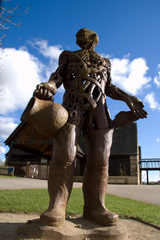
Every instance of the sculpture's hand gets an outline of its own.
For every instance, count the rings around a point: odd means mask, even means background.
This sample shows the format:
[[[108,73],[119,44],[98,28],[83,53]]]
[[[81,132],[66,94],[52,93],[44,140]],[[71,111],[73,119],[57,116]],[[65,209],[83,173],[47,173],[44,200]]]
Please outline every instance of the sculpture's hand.
[[[111,84],[110,86],[106,88],[106,95],[112,98],[112,99],[119,100],[126,102],[126,103],[133,113],[137,119],[138,120],[140,118],[147,118],[148,113],[143,109],[144,107],[144,105],[139,98],[135,97],[131,95],[130,95],[117,87],[115,85]]]
[[[57,90],[55,82],[51,81],[49,82],[45,82],[38,85],[37,84],[37,89],[34,91],[33,96],[35,96],[40,99],[44,100],[48,100],[53,101],[54,99],[53,95],[54,96],[56,94]]]
[[[146,118],[147,118],[148,113],[143,109],[144,107],[143,101],[142,103],[141,100],[136,97],[132,96],[131,95],[128,99],[127,104],[131,110],[138,118],[143,118],[141,119]]]

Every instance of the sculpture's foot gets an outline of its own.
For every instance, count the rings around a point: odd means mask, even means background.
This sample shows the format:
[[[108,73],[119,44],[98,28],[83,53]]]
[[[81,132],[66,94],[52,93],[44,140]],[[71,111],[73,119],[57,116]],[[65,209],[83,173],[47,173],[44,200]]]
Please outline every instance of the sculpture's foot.
[[[99,210],[93,211],[95,210],[88,211],[84,211],[83,216],[84,218],[89,219],[93,221],[98,224],[106,226],[113,226],[118,224],[118,221],[119,219],[117,214],[113,213],[106,209],[101,209],[103,210]]]
[[[40,222],[45,225],[50,226],[58,227],[63,225],[65,221],[65,211],[63,210],[54,210],[50,211],[48,210],[46,211],[40,215]]]

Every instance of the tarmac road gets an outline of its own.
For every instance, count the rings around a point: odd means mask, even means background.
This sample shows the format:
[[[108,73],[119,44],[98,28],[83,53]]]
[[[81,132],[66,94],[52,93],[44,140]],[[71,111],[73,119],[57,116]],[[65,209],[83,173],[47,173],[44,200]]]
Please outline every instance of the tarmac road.
[[[115,185],[109,184],[107,188],[107,193],[113,195],[132,199],[149,203],[153,204],[160,205],[160,185]],[[15,189],[30,189],[43,188],[47,188],[47,180],[34,179],[28,178],[0,178],[0,190]],[[83,183],[79,183],[75,182],[72,187],[81,187]]]

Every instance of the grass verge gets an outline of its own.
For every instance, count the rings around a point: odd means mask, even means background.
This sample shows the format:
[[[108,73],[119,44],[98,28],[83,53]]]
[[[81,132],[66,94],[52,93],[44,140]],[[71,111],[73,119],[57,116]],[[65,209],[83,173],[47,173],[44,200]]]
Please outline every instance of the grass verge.
[[[22,212],[27,213],[36,212],[40,213],[46,210],[48,206],[49,198],[47,189],[25,189],[23,190],[0,190],[0,212],[10,212],[15,213]],[[160,206],[143,202],[133,200],[129,199],[106,194],[106,200],[105,200],[107,208],[111,211],[116,213],[120,215],[124,215],[129,217],[132,216],[139,218],[143,220],[160,226]],[[81,188],[74,188],[67,206],[67,214],[73,214],[77,215],[82,214],[83,210],[83,196]]]

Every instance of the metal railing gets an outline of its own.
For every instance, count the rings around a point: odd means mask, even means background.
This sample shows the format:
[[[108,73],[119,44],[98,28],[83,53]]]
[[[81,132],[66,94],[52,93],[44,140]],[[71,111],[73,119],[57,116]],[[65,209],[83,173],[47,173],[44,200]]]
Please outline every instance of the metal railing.
[[[155,169],[160,170],[160,158],[154,158],[152,159],[142,159],[139,161],[140,167],[141,170],[146,169],[150,169],[151,170]]]

